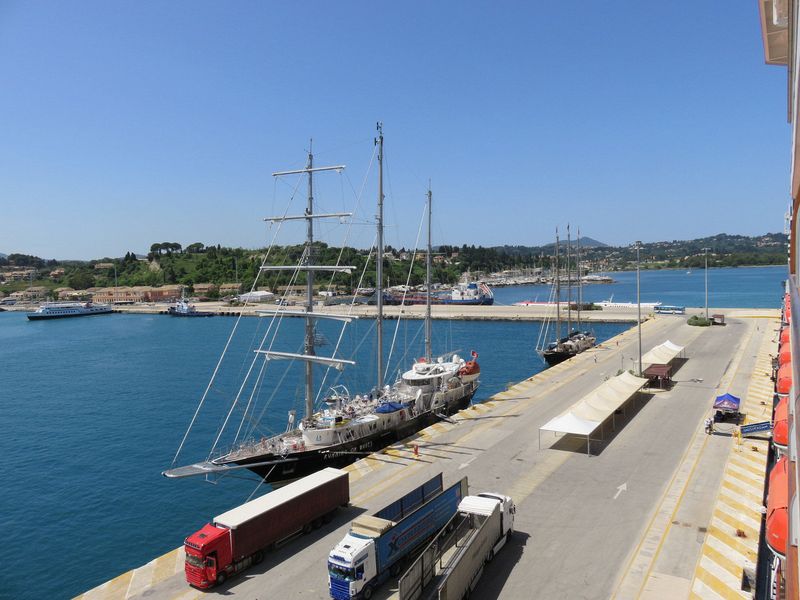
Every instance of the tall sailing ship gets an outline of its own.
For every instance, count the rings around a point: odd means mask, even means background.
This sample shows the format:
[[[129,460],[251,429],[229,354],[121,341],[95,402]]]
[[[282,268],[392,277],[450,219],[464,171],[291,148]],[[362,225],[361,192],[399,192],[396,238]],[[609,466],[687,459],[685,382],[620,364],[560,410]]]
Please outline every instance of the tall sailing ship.
[[[537,351],[549,366],[554,366],[594,346],[597,338],[590,332],[581,330],[581,320],[582,290],[580,282],[580,233],[578,233],[578,254],[577,258],[579,294],[577,305],[577,328],[573,328],[572,322],[571,266],[569,224],[567,228],[568,233],[566,271],[567,291],[567,335],[562,337],[560,268],[559,263],[559,241],[558,230],[556,230],[556,238],[554,262],[554,281],[553,286],[555,299],[556,317],[556,336],[554,341],[546,343],[546,333],[548,329],[549,321],[541,328],[544,335],[540,335],[540,341],[537,345]],[[546,345],[540,346],[543,339]]]
[[[429,302],[425,324],[425,357],[417,361],[392,385],[385,385],[383,366],[383,135],[380,123],[376,140],[378,164],[378,199],[376,273],[377,286],[376,351],[377,370],[374,387],[368,392],[354,395],[343,385],[333,386],[324,396],[324,408],[315,409],[315,365],[340,370],[356,364],[336,354],[327,357],[316,354],[316,321],[324,318],[350,323],[356,317],[314,312],[313,293],[316,272],[352,272],[353,266],[313,264],[314,224],[318,219],[351,217],[351,213],[316,213],[313,198],[313,175],[322,171],[341,170],[344,166],[314,167],[312,154],[309,149],[306,169],[273,173],[276,177],[300,174],[308,177],[308,198],[305,213],[300,216],[271,217],[265,220],[272,222],[305,220],[307,231],[305,250],[299,266],[261,266],[261,272],[283,269],[305,272],[306,300],[303,310],[260,311],[262,315],[274,318],[299,317],[305,320],[304,350],[301,354],[275,351],[262,340],[248,374],[264,372],[261,367],[274,360],[289,360],[304,363],[305,414],[297,424],[294,411],[290,411],[286,431],[267,437],[240,439],[226,451],[218,452],[216,442],[206,460],[186,466],[175,466],[192,425],[186,432],[170,469],[162,473],[168,477],[183,477],[197,475],[217,476],[240,469],[248,469],[269,482],[292,480],[328,466],[340,467],[355,461],[360,457],[402,439],[467,406],[478,388],[480,371],[474,351],[469,361],[454,354],[434,359],[431,352],[431,319]],[[430,215],[431,195],[428,191],[428,214],[429,226],[427,282],[429,293],[431,268]]]

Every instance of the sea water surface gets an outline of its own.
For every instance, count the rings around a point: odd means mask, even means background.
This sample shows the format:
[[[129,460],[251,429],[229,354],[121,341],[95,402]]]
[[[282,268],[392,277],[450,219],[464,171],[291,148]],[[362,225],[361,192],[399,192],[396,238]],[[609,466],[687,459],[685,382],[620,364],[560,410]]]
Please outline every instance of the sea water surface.
[[[787,266],[714,268],[708,270],[708,306],[715,308],[776,308],[782,289],[782,283],[788,276]],[[640,270],[641,301],[693,307],[705,307],[706,274],[703,269],[695,270]],[[582,286],[581,292],[586,303],[612,299],[621,302],[636,302],[636,271],[606,273],[614,279],[613,284],[591,284]],[[548,300],[551,286],[545,285],[513,286],[494,289],[495,303],[508,304],[528,300],[544,302]],[[572,288],[572,301],[577,301],[578,289]],[[562,286],[562,299],[566,300],[566,289]]]
[[[0,313],[0,448],[3,458],[3,490],[0,501],[6,539],[6,573],[22,574],[5,578],[0,598],[61,598],[74,596],[181,545],[184,538],[220,512],[244,502],[256,487],[252,480],[227,478],[213,485],[198,479],[168,480],[159,474],[170,465],[234,325],[235,318],[180,319],[162,315],[119,314],[29,323],[23,312]],[[544,368],[534,349],[540,327],[539,323],[434,321],[434,353],[457,350],[466,357],[472,349],[479,353],[482,385],[474,399],[477,403]],[[269,319],[242,318],[229,351],[177,464],[185,464],[206,458],[219,425],[237,391],[254,349],[269,328]],[[717,281],[719,298],[737,306],[778,306],[784,269],[733,269],[723,277],[710,270],[709,281]],[[256,436],[284,429],[289,409],[302,410],[302,377],[296,368],[285,373],[282,366],[268,373],[260,395],[264,414]],[[359,362],[331,383],[345,383],[353,393],[366,391],[375,381],[374,320],[352,322],[340,340],[340,351]],[[385,323],[386,355],[395,339],[387,380],[423,353],[422,321],[406,321],[397,329],[392,321]],[[646,286],[660,286],[655,300],[692,305],[697,293],[694,278],[702,280],[702,275],[659,272],[642,274],[642,298],[651,298]],[[284,322],[276,349],[301,351],[302,322]],[[321,323],[319,354],[328,354],[339,338],[337,325]],[[594,324],[599,341],[618,334],[631,324]],[[530,289],[504,288],[497,296],[530,298]]]

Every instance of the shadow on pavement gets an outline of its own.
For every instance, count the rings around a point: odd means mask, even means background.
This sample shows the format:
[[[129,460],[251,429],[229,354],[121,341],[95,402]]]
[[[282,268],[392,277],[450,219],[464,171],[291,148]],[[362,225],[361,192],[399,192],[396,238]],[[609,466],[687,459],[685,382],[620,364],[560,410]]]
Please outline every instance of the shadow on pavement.
[[[598,456],[613,442],[616,437],[636,416],[649,402],[656,394],[639,392],[620,409],[615,412],[614,416],[607,419],[603,422],[602,427],[591,433],[590,456]],[[552,449],[587,454],[587,440],[585,436],[569,434],[565,434],[549,447]],[[542,443],[543,449],[546,444]]]
[[[503,589],[513,568],[519,563],[524,552],[528,539],[531,537],[529,533],[521,531],[515,531],[510,541],[501,549],[492,562],[485,565],[484,571],[471,597],[481,599],[492,599],[498,597]],[[535,598],[535,593],[530,596]]]

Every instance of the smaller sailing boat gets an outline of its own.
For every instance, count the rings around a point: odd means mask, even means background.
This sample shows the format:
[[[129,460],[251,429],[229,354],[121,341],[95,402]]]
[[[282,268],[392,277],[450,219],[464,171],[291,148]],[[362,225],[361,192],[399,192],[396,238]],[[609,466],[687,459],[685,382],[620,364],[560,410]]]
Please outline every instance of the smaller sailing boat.
[[[556,339],[543,347],[537,347],[537,351],[549,366],[554,366],[594,346],[597,338],[589,331],[581,331],[581,324],[580,313],[582,301],[582,291],[580,287],[580,243],[578,239],[578,273],[579,295],[577,306],[577,329],[572,328],[571,266],[569,226],[568,224],[567,263],[566,273],[568,290],[567,297],[567,336],[561,337],[561,295],[559,259],[559,242],[558,231],[556,231],[556,238],[554,262],[554,283],[556,315]],[[545,342],[549,323],[546,322],[542,330],[546,335],[540,335],[540,344],[543,338]]]

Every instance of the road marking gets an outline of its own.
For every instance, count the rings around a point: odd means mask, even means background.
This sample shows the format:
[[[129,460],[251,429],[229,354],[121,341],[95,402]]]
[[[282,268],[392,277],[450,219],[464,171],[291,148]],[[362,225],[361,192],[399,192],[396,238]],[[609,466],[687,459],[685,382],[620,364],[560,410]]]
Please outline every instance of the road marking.
[[[617,491],[613,498],[615,501],[623,491],[627,491],[627,482],[624,483],[617,487]]]
[[[460,470],[465,468],[471,464],[477,457],[477,456],[478,455],[474,456],[464,463],[463,463],[458,467],[459,469]]]
[[[721,598],[750,598],[741,589],[742,570],[745,562],[755,562],[757,558],[765,475],[769,441],[751,437],[740,447],[732,444],[701,554],[696,566],[691,588],[691,599]],[[747,421],[752,422],[756,415],[761,419],[772,406],[772,388],[767,383],[771,366],[769,352],[774,350],[776,342],[765,330],[747,391],[744,397],[741,410],[747,414]]]
[[[622,599],[640,597],[651,576],[653,568],[660,553],[693,475],[709,438],[698,423],[697,431],[692,441],[682,457],[674,474],[630,559],[622,571],[620,578],[612,597]],[[741,344],[715,389],[714,397],[719,390],[727,387],[737,373],[746,349],[755,333],[755,328],[752,328],[745,344]]]

